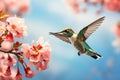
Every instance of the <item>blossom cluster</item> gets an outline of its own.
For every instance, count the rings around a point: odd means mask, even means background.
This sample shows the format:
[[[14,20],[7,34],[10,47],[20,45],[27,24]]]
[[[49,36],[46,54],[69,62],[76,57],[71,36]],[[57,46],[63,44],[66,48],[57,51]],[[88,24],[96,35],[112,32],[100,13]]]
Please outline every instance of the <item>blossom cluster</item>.
[[[20,1],[16,0],[0,0],[0,15],[3,15],[5,13],[6,14],[15,15],[13,14],[20,16],[24,15],[22,14],[25,13],[29,10],[30,4],[30,0],[18,0]]]
[[[87,11],[87,7],[92,5],[93,6],[101,8],[96,11],[97,15],[98,14],[102,12],[103,10],[107,10],[113,12],[120,12],[120,0],[64,0],[67,2],[68,6],[72,8],[76,13],[82,12],[86,12]],[[82,8],[82,4],[84,4],[85,3],[86,5],[87,6]]]
[[[120,22],[118,22],[114,28],[113,31],[116,37],[119,38],[120,38]]]
[[[79,13],[80,12],[80,8],[79,1],[77,0],[65,0],[66,4],[73,10],[74,10],[75,13]]]
[[[115,26],[112,30],[115,35],[116,39],[117,40],[114,40],[112,44],[113,44],[113,45],[116,49],[117,52],[120,52],[120,22],[118,22],[116,26],[115,24]]]
[[[46,69],[48,65],[48,63],[50,59],[50,47],[49,43],[45,42],[44,44],[43,39],[44,38],[40,38],[37,43],[37,45],[34,44],[34,40],[31,45],[27,44],[20,43],[19,41],[15,41],[16,38],[23,38],[25,33],[26,33],[25,27],[27,27],[24,24],[24,20],[23,18],[15,17],[8,17],[5,22],[0,21],[0,66],[0,80],[7,80],[9,79],[14,80],[12,79],[18,80],[16,79],[22,80],[22,74],[20,72],[18,62],[22,64],[23,67],[25,72],[25,76],[28,78],[30,78],[34,76],[36,74],[30,68],[30,66],[34,65],[35,66],[37,70],[41,71]],[[25,63],[24,59],[28,59],[29,60],[28,64]],[[16,66],[17,63],[17,68],[15,72],[15,68],[13,71],[13,67]],[[21,50],[20,48],[21,46]],[[17,61],[16,59],[17,57]]]
[[[24,35],[27,33],[26,28],[24,17],[23,19],[21,14],[20,16],[17,14],[22,13],[27,11],[29,7],[28,4],[29,0],[19,0],[21,1],[15,0],[0,0],[0,80],[22,80],[23,76],[24,76],[22,72],[21,71],[20,67],[21,65],[24,71],[26,79],[27,78],[33,78],[31,77],[35,76],[35,72],[31,69],[31,66],[33,66],[37,69],[35,70],[41,71],[47,69],[49,61],[50,61],[50,54],[51,50],[50,45],[48,42],[44,42],[44,39],[40,37],[36,44],[33,40],[31,44],[29,44],[20,42],[19,38],[20,39],[24,40]]]
[[[113,12],[120,12],[120,0],[93,0],[92,4],[93,3],[95,5],[101,5],[101,9],[105,8],[103,9]]]

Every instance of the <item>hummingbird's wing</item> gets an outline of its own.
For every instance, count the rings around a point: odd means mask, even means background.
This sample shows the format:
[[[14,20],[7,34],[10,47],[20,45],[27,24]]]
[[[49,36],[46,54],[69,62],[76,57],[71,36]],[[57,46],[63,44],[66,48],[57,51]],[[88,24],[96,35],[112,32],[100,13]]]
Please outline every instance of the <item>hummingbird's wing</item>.
[[[66,42],[71,44],[71,43],[68,38],[69,37],[64,36],[63,34],[50,32],[50,34],[55,36],[60,39]]]
[[[78,33],[78,37],[81,37],[83,40],[84,41],[98,28],[103,21],[105,17],[102,17],[98,19],[84,28]]]

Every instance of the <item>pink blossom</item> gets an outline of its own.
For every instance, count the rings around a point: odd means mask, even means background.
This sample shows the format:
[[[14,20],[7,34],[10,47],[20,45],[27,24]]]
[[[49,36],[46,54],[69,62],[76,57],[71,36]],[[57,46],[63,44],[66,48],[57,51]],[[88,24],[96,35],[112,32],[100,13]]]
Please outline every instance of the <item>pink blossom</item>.
[[[6,7],[13,11],[17,11],[24,12],[28,11],[29,7],[29,2],[31,1],[27,0],[18,0],[20,1],[16,0],[4,0],[3,2],[5,3]]]
[[[3,72],[4,74],[7,68],[6,64],[5,66],[4,64],[4,60],[2,60],[4,59],[0,60],[0,75],[3,75]]]
[[[66,2],[70,8],[74,10],[76,12],[74,13],[79,13],[80,9],[80,5],[78,1],[79,0],[66,0]]]
[[[4,40],[1,44],[1,47],[0,48],[3,50],[8,51],[12,49],[13,47],[13,43],[9,41]]]
[[[81,2],[88,3],[88,0],[81,0],[83,1]]]
[[[14,59],[14,55],[12,55],[12,56],[8,54],[8,55],[5,60],[7,62],[3,62],[6,64],[4,65],[10,66],[14,66],[16,64],[16,60]]]
[[[29,58],[30,62],[38,62],[40,59],[40,53],[36,52],[35,52],[31,50],[30,53],[30,57]],[[37,54],[36,55],[36,53],[37,53]]]
[[[100,3],[101,4],[105,1],[103,0],[92,0],[92,4],[95,5]]]
[[[29,58],[30,62],[37,62],[41,59],[38,59],[41,57],[39,57],[41,54],[39,52],[42,47],[42,45],[40,45],[40,42],[36,47],[34,44],[34,40],[32,43],[32,46],[30,46],[27,44],[22,44],[22,48],[21,51],[23,52],[23,56],[27,58]]]
[[[24,23],[24,19],[23,18],[15,17],[8,17],[7,20],[8,24],[7,28],[9,32],[10,32],[16,37],[21,38],[22,37],[23,39],[23,36],[26,32],[25,28],[26,28],[25,24]]]
[[[105,2],[104,7],[104,8],[110,11],[116,12],[120,12],[120,0],[104,0],[104,4]]]
[[[29,67],[24,61],[24,60],[26,57],[29,61],[28,65],[30,63],[35,66],[37,70],[42,71],[40,70],[45,70],[47,68],[50,58],[50,47],[46,42],[45,44],[43,38],[40,38],[37,43],[38,44],[34,44],[34,42],[32,42],[32,45],[25,44],[19,43],[21,42],[16,42],[15,44],[14,39],[17,38],[23,38],[26,31],[25,29],[26,27],[24,23],[24,20],[25,19],[14,16],[16,17],[3,17],[3,22],[0,21],[0,40],[1,44],[0,51],[1,49],[0,56],[0,80],[22,80],[22,74],[20,73],[18,63],[17,66],[17,70],[13,70],[13,69],[16,64],[16,59],[17,58],[20,63],[21,63],[23,67],[25,72],[25,76],[28,78],[32,78],[35,74],[30,68],[31,64]],[[0,15],[6,15],[8,13],[12,14],[12,11],[14,11],[18,13],[24,12],[28,11],[29,7],[29,0],[19,0],[21,1],[15,0],[0,0]],[[21,51],[18,50],[21,45],[22,45]],[[3,10],[6,10],[4,14],[3,11]],[[5,8],[2,7],[4,6]]]
[[[17,8],[17,0],[4,0],[4,2],[7,8],[11,9],[12,10],[16,10]]]
[[[4,80],[2,75],[0,75],[0,80]]]
[[[10,76],[11,74],[11,68],[12,67],[8,66],[4,74],[6,76]]]
[[[1,76],[1,79],[0,80],[12,80],[14,79],[10,76]]]
[[[50,60],[50,50],[46,50],[48,49],[44,50],[43,53],[41,50],[41,59],[40,57],[41,60],[35,64],[37,70],[42,71],[40,70],[45,70],[48,66],[48,64]]]
[[[47,66],[44,62],[40,62],[35,65],[37,70],[40,71],[45,70],[46,69],[48,65]]]
[[[47,43],[42,43],[44,42],[42,38],[41,37],[38,41],[37,46],[35,46],[33,42],[32,47],[30,50],[30,55],[31,53],[30,58],[31,63],[32,62],[36,62],[40,61],[44,59],[48,59],[49,61],[50,53],[50,45],[46,42]],[[41,58],[41,56],[42,56],[42,57]]]
[[[4,0],[0,1],[0,15],[3,11],[4,13],[5,7],[5,6],[3,2],[3,1]]]
[[[119,38],[120,38],[120,21],[113,29],[113,31],[116,37]]]
[[[116,41],[115,39],[112,44],[116,49],[116,52],[120,52],[120,23],[119,21],[115,27],[113,27],[112,31],[113,31],[116,37]]]
[[[23,66],[25,74],[25,77],[30,78],[32,78],[35,74],[36,73],[32,70],[30,68],[31,65],[28,65],[31,64],[35,66],[37,70],[42,71],[40,70],[45,70],[48,66],[48,65],[50,58],[50,50],[51,52],[50,45],[48,43],[44,42],[43,38],[40,38],[36,45],[33,41],[32,44],[33,45],[23,44],[17,41],[15,42],[13,41],[18,40],[15,38],[23,38],[26,31],[25,29],[26,27],[24,23],[24,19],[19,17],[16,17],[20,14],[24,13],[22,12],[27,12],[29,8],[29,0],[0,0],[0,20],[4,21],[2,22],[0,21],[0,56],[0,80],[22,80],[22,75],[19,69],[19,64],[16,65],[16,63],[17,59],[19,63]],[[28,59],[28,64],[24,61],[24,59]],[[15,14],[18,15],[14,17],[13,18],[13,13],[17,13]],[[14,70],[13,67],[14,69],[17,65],[17,69]],[[22,45],[22,48],[19,47]]]
[[[35,66],[38,71],[41,71],[47,69],[48,65],[48,61],[44,60],[40,62],[37,62],[35,65]]]
[[[51,48],[49,43],[47,42],[43,44],[43,48],[41,52],[43,54],[41,54],[43,59],[49,61],[50,60],[50,56]]]
[[[36,45],[35,46],[33,41],[32,44],[32,45],[29,50],[29,54],[30,54],[29,58],[30,62],[38,62],[40,59],[41,54],[40,51],[42,47],[43,46],[39,43]]]
[[[29,67],[26,67],[25,70],[25,76],[28,78],[32,78],[35,74]]]
[[[17,73],[15,77],[15,80],[22,80],[22,75],[19,70],[18,68]]]
[[[20,0],[18,3],[18,8],[20,12],[27,12],[29,10],[30,0]]]
[[[13,41],[14,43],[14,39],[12,34],[10,33],[8,34],[4,37],[4,40],[9,41],[12,43]]]
[[[48,66],[48,64],[50,60],[50,53],[51,51],[50,44],[47,42],[43,44],[42,43],[43,47],[39,52],[41,54],[40,57],[40,61],[36,63],[32,63],[36,66],[36,69],[40,71],[45,70]]]
[[[1,37],[3,33],[4,34],[6,30],[5,23],[0,21],[0,35]]]
[[[10,76],[6,75],[2,75],[0,79],[1,80],[16,80],[15,77],[15,76],[17,72],[15,69],[11,69],[11,75]],[[19,80],[19,79],[18,78],[18,80]]]
[[[30,46],[27,44],[22,44],[22,47],[21,52],[22,52],[24,57],[27,58],[29,58],[30,54],[29,53]]]
[[[51,50],[50,45],[48,42],[44,42],[44,40],[42,37],[38,39],[40,40],[37,41],[37,45],[35,45],[34,41],[33,41],[31,46],[27,45],[28,44],[23,44],[22,47],[22,49],[21,49],[23,53],[23,55],[29,59],[29,62],[27,66],[31,67],[29,66],[34,65],[35,65],[36,69],[40,71],[45,70],[48,66],[48,64],[50,60],[50,54]]]
[[[4,59],[4,53],[2,52],[0,52],[0,60]]]

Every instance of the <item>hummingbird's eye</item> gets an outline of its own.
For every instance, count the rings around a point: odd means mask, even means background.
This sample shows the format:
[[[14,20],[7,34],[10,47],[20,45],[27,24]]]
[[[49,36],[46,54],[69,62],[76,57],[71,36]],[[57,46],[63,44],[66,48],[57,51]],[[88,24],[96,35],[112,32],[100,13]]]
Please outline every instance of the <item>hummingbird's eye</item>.
[[[68,31],[66,29],[64,32],[68,33]]]

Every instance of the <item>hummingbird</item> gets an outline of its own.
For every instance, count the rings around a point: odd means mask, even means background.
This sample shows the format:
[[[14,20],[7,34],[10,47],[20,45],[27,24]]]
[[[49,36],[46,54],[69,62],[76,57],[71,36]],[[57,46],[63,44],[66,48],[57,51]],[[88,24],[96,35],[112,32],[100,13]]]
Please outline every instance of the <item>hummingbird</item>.
[[[78,51],[78,55],[80,56],[81,54],[85,54],[95,59],[98,59],[102,57],[102,56],[95,51],[88,45],[86,41],[91,34],[95,31],[96,31],[96,30],[100,25],[103,21],[105,17],[102,17],[98,19],[93,22],[85,27],[81,30],[80,31],[77,35],[71,28],[67,28],[59,32],[50,32],[50,35],[53,35],[58,38],[74,46]]]

